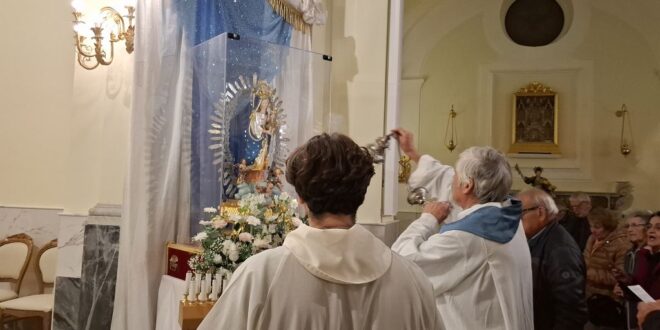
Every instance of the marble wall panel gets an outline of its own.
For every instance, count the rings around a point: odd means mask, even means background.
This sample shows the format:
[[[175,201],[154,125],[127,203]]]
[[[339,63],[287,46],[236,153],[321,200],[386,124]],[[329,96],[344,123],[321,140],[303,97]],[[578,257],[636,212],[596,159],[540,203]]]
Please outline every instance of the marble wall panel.
[[[58,262],[56,275],[61,277],[80,278],[83,258],[83,251],[84,233],[87,217],[83,216],[61,215],[60,226],[58,237]]]
[[[59,276],[56,278],[55,291],[55,295],[52,328],[54,330],[71,330],[78,329],[81,289],[81,279],[79,278],[65,277]]]
[[[119,226],[99,225],[88,225],[85,228],[81,285],[80,307],[78,329],[110,329],[112,317],[117,273],[117,267],[119,251]]]

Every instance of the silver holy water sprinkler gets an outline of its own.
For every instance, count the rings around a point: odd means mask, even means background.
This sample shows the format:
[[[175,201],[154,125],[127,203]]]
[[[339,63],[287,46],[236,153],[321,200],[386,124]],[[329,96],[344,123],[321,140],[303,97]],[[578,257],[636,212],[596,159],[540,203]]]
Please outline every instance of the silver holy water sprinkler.
[[[412,205],[423,205],[427,200],[427,199],[428,190],[422,187],[417,187],[419,188],[415,188],[410,191],[407,197],[407,202]]]
[[[372,156],[374,164],[379,164],[384,162],[384,157],[385,151],[389,146],[389,140],[396,134],[391,133],[384,136],[377,138],[374,143],[367,144],[365,148],[366,148],[370,155]]]
[[[389,140],[396,135],[395,133],[391,133],[384,136],[377,138],[374,143],[367,144],[365,147],[370,155],[372,156],[373,162],[375,164],[379,164],[384,162],[385,151],[389,146]],[[407,202],[412,205],[421,205],[428,201],[434,200],[427,198],[428,190],[422,187],[418,187],[411,190],[407,197]]]

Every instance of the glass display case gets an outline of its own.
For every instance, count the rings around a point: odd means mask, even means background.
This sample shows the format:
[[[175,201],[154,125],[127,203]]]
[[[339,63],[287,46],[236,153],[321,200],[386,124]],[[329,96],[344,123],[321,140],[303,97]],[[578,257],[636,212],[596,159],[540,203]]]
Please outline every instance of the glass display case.
[[[208,207],[229,209],[235,207],[242,197],[256,193],[275,195],[285,192],[294,195],[293,188],[287,185],[284,175],[286,159],[291,151],[312,136],[327,129],[330,111],[329,85],[331,58],[325,55],[226,33],[194,47],[193,110],[191,133],[191,233],[197,232],[199,228],[198,221],[203,218],[203,209]]]

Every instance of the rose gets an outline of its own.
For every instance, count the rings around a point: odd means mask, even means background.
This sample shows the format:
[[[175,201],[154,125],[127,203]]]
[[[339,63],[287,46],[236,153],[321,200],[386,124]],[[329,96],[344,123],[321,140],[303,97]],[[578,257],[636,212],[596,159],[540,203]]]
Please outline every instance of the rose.
[[[257,226],[261,224],[261,221],[257,218],[251,215],[247,217],[247,223],[254,226]]]
[[[213,260],[214,263],[217,264],[221,263],[223,260],[223,258],[221,254],[215,254]]]
[[[216,220],[218,221],[213,221],[212,224],[213,228],[217,229],[221,229],[226,227],[228,223],[226,221],[222,220]]]
[[[249,233],[247,232],[242,232],[244,233],[240,233],[238,237],[240,241],[245,242],[250,242],[253,240],[253,236]]]

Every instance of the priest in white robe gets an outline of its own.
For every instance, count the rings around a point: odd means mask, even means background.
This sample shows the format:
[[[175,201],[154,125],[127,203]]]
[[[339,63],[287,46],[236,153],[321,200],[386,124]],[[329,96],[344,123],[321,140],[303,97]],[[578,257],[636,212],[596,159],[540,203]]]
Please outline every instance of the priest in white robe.
[[[313,138],[293,153],[287,161],[286,178],[295,188],[301,202],[308,210],[310,226],[301,225],[286,236],[283,246],[262,252],[246,260],[235,272],[226,290],[199,327],[200,330],[220,329],[441,329],[431,285],[422,271],[412,262],[394,253],[376,237],[355,222],[356,211],[363,202],[374,169],[371,156],[346,136],[322,134]]]
[[[391,248],[420,266],[432,284],[443,327],[447,329],[489,329],[526,330],[533,329],[533,293],[530,255],[520,217],[521,211],[521,202],[507,197],[512,183],[510,167],[505,157],[495,149],[488,147],[472,147],[461,153],[455,169],[438,161],[427,155],[420,155],[414,147],[412,134],[402,129],[393,131],[398,135],[399,144],[403,152],[419,165],[410,179],[413,188],[423,186],[429,189],[430,196],[438,198],[442,202],[430,202],[425,205],[422,215],[403,232]],[[456,215],[452,222],[439,226],[453,211]]]

